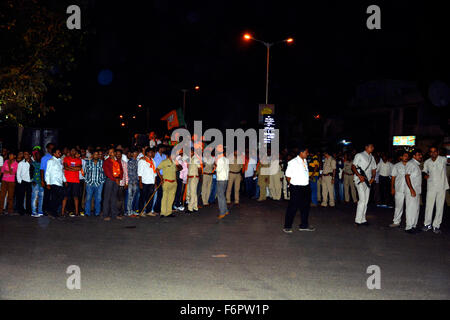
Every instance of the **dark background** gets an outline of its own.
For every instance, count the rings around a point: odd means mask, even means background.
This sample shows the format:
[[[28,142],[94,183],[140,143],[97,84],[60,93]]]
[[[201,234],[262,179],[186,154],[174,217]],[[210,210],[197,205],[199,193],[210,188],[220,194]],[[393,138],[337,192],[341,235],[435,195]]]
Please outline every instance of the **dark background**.
[[[87,28],[89,33],[86,53],[75,75],[73,100],[68,106],[58,109],[42,126],[63,128],[61,136],[65,144],[128,143],[132,134],[145,131],[145,107],[150,109],[150,126],[163,133],[166,123],[158,120],[167,112],[182,105],[182,88],[192,88],[198,84],[201,90],[187,93],[186,117],[189,125],[194,120],[203,120],[203,127],[232,128],[257,127],[258,104],[265,102],[265,47],[259,43],[242,41],[242,34],[247,31],[257,38],[270,42],[292,37],[296,40],[292,45],[280,44],[271,48],[271,57],[269,103],[274,103],[280,128],[299,123],[307,128],[304,139],[308,141],[316,134],[313,115],[319,113],[323,119],[344,110],[357,84],[370,80],[385,79],[416,80],[425,97],[430,82],[437,79],[448,80],[449,71],[448,30],[448,17],[443,5],[426,1],[222,1],[178,1],[157,0],[116,2],[89,1],[89,5],[82,6],[82,28]],[[381,30],[368,30],[366,26],[367,6],[377,4],[381,9]],[[96,79],[101,69],[110,69],[113,73],[112,84],[101,86]],[[125,128],[120,127],[120,113],[127,119]],[[286,142],[291,138],[284,134],[281,141]],[[139,112],[138,103],[144,106]]]

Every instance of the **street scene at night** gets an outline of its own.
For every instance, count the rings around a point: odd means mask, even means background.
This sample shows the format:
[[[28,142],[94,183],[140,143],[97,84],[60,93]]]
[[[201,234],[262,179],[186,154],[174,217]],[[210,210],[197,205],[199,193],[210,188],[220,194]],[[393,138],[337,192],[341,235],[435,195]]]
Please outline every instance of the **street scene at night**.
[[[0,5],[0,33],[6,45],[0,46],[0,300],[144,300],[171,308],[167,318],[199,317],[220,318],[254,315],[269,319],[302,300],[450,300],[450,63],[448,18],[442,6],[424,1],[338,1],[283,3],[276,1],[135,1],[116,3],[93,0],[4,0]],[[275,305],[288,300],[292,305]]]

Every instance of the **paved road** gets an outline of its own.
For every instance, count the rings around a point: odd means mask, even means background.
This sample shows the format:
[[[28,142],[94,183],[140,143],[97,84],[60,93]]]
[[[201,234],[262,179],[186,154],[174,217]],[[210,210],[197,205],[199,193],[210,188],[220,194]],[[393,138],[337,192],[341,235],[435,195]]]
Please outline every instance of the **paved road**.
[[[216,207],[205,209],[195,216],[182,216],[172,219],[147,218],[105,222],[95,218],[68,218],[62,221],[15,216],[0,216],[0,298],[5,299],[450,299],[450,239],[448,215],[444,215],[444,234],[425,233],[412,235],[386,227],[391,222],[392,210],[371,208],[368,217],[371,227],[357,227],[353,226],[354,209],[352,205],[330,209],[312,208],[311,223],[318,228],[316,232],[298,232],[288,235],[281,231],[286,203],[270,201],[263,203],[245,200],[243,204],[221,222],[216,219]],[[68,265],[78,265],[81,270],[81,290],[67,290],[66,285]],[[365,272],[369,265],[378,265],[381,269],[381,290],[368,290],[365,283],[370,275]]]

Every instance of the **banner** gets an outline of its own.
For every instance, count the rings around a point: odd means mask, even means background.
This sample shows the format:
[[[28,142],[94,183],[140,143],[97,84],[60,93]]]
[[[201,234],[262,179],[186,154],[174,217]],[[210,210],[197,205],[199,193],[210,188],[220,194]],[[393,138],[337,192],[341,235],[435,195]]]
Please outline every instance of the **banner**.
[[[260,124],[263,124],[263,119],[264,115],[274,115],[275,113],[275,108],[273,104],[259,104],[258,120]]]
[[[185,125],[183,113],[181,109],[176,109],[178,110],[173,110],[171,111],[161,118],[161,120],[166,121],[167,121],[167,124],[168,130]]]

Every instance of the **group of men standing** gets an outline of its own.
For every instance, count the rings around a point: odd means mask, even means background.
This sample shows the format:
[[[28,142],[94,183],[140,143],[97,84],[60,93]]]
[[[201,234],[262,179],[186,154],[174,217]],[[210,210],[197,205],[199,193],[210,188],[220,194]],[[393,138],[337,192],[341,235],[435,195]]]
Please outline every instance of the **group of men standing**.
[[[422,155],[422,150],[416,149],[410,153],[406,151],[401,154],[399,162],[392,166],[392,171],[382,176],[388,178],[382,184],[390,186],[392,195],[395,199],[394,220],[390,227],[399,227],[405,202],[406,227],[405,232],[412,234],[422,231],[432,230],[437,234],[441,233],[440,227],[442,220],[446,193],[449,188],[447,173],[447,159],[439,155],[438,148],[433,146],[429,151],[430,158],[423,163],[423,169],[421,169]],[[308,218],[311,199],[311,187],[310,182],[314,180],[308,168],[308,148],[300,148],[297,156],[288,162],[286,172],[291,198],[286,212],[284,229],[284,233],[292,233],[292,225],[297,209],[300,209],[301,217],[300,231],[314,231],[315,227],[309,227]],[[344,163],[344,180],[347,175],[346,193],[349,186],[355,186],[358,196],[355,220],[355,226],[365,226],[369,225],[366,218],[367,207],[369,202],[371,188],[375,185],[376,174],[382,175],[384,169],[380,165],[381,159],[378,165],[373,155],[374,144],[367,144],[364,151],[356,154],[352,162],[346,157]],[[322,177],[324,186],[323,199],[326,204],[327,198],[333,191],[326,186],[333,186],[336,166],[334,159],[325,153]],[[422,229],[417,228],[422,190],[422,177],[427,181],[426,203],[424,225]],[[388,161],[384,157],[383,164],[389,166]],[[330,206],[334,206],[334,202],[330,201]],[[352,199],[356,200],[355,194]],[[434,208],[435,214],[433,219]]]

